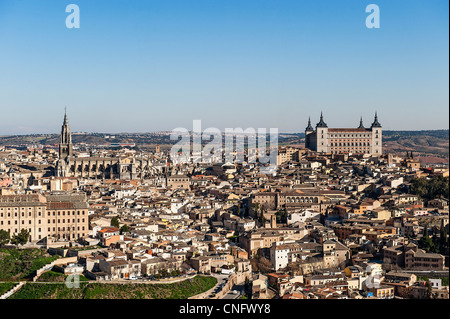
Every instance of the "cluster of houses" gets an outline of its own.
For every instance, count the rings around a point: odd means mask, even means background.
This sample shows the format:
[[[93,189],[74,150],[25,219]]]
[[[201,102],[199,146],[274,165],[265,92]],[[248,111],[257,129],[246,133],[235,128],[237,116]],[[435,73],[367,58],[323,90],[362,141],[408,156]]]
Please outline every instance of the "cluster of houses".
[[[66,270],[83,273],[92,280],[117,280],[220,273],[245,273],[250,282],[252,298],[318,299],[337,298],[422,298],[430,294],[430,283],[433,297],[448,298],[448,287],[438,280],[421,281],[415,274],[419,271],[448,272],[448,251],[439,253],[428,252],[419,247],[419,240],[426,232],[431,236],[439,236],[444,228],[448,234],[448,198],[437,198],[425,201],[410,191],[411,179],[419,177],[449,176],[448,167],[420,167],[420,162],[410,157],[404,158],[390,154],[378,156],[366,154],[321,154],[303,149],[289,147],[282,150],[275,175],[262,172],[258,164],[171,163],[167,155],[160,153],[152,155],[152,174],[140,179],[106,179],[74,177],[55,177],[51,170],[58,158],[52,150],[0,150],[0,197],[15,194],[83,193],[86,197],[89,220],[89,234],[74,241],[61,238],[44,242],[51,253],[70,257],[77,256],[77,262]],[[141,156],[137,150],[107,151],[131,159]]]

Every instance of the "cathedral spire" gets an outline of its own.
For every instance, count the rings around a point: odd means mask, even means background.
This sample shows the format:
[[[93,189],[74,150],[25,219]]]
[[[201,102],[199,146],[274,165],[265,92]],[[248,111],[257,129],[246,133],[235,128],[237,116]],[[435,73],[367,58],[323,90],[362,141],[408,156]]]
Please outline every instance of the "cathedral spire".
[[[67,109],[65,105],[65,112],[63,125],[68,125],[67,114]]]
[[[66,108],[65,109],[64,121],[63,123],[61,131],[61,136],[59,149],[59,153],[60,159],[65,159],[72,156],[72,148],[73,150],[72,141],[70,127],[68,121],[67,115]]]

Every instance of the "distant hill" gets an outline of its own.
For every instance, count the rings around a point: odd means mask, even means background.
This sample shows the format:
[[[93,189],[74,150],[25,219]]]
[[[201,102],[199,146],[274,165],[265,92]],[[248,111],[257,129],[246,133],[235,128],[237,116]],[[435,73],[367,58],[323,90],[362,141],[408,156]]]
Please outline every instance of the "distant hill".
[[[384,151],[403,155],[408,151],[413,151],[417,157],[426,157],[432,162],[448,162],[449,152],[449,130],[424,130],[420,131],[383,131],[383,143]],[[160,144],[163,149],[173,145],[177,141],[171,141],[169,134],[143,133],[112,133],[108,134],[100,133],[74,133],[72,137],[74,144],[80,144],[103,145],[111,143],[135,143],[140,149],[147,149],[152,147],[156,144]],[[43,134],[39,135],[28,135],[0,136],[0,146],[29,146],[38,144],[43,145],[57,145],[59,142],[59,134]],[[291,145],[304,146],[304,133],[279,133],[279,145]]]
[[[429,130],[425,131],[383,131],[383,144],[385,150],[394,153],[403,153],[407,151],[412,151],[418,155],[428,156],[433,155],[437,157],[441,157],[448,158],[449,154],[449,130]]]
[[[413,151],[413,155],[418,158],[424,164],[440,164],[438,163],[448,164],[449,160],[449,130],[433,130],[411,131],[387,131],[383,131],[383,152],[387,152],[401,155],[405,155],[407,151]],[[304,147],[304,141],[305,133],[298,133],[296,134],[280,134],[279,143],[281,145],[292,145]]]

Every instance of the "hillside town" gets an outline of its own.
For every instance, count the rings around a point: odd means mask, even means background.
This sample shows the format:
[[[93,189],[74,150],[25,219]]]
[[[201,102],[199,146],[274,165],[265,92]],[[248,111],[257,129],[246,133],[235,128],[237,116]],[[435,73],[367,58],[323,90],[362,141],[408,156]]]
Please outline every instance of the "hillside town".
[[[72,144],[67,121],[65,117],[59,149],[30,147],[24,150],[11,147],[0,147],[0,231],[9,235],[5,245],[13,245],[21,233],[26,233],[26,240],[15,245],[20,248],[38,247],[68,262],[54,267],[64,274],[81,274],[90,280],[101,282],[112,281],[143,282],[167,279],[178,280],[199,274],[221,277],[220,285],[198,298],[221,298],[232,295],[255,299],[336,299],[449,298],[448,274],[449,230],[448,166],[422,166],[411,151],[404,155],[382,154],[381,146],[374,155],[369,152],[319,152],[304,147],[279,146],[276,173],[270,174],[261,171],[260,163],[172,163],[168,154],[156,146],[154,152],[144,152],[131,148],[97,149],[87,152]]]

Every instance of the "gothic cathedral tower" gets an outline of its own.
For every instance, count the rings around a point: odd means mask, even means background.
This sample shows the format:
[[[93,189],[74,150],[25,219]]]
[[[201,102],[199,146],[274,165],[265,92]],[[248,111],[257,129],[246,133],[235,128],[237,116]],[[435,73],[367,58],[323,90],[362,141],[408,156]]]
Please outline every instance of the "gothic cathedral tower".
[[[73,155],[73,150],[72,139],[70,129],[67,118],[67,114],[65,111],[64,121],[62,127],[61,134],[61,138],[59,148],[59,159],[67,161],[67,159]]]
[[[73,155],[73,150],[72,139],[67,117],[67,113],[65,111],[64,121],[62,126],[60,143],[59,146],[59,159],[57,165],[57,170],[56,174],[58,177],[62,177],[66,176],[68,165],[69,167],[69,162]]]

